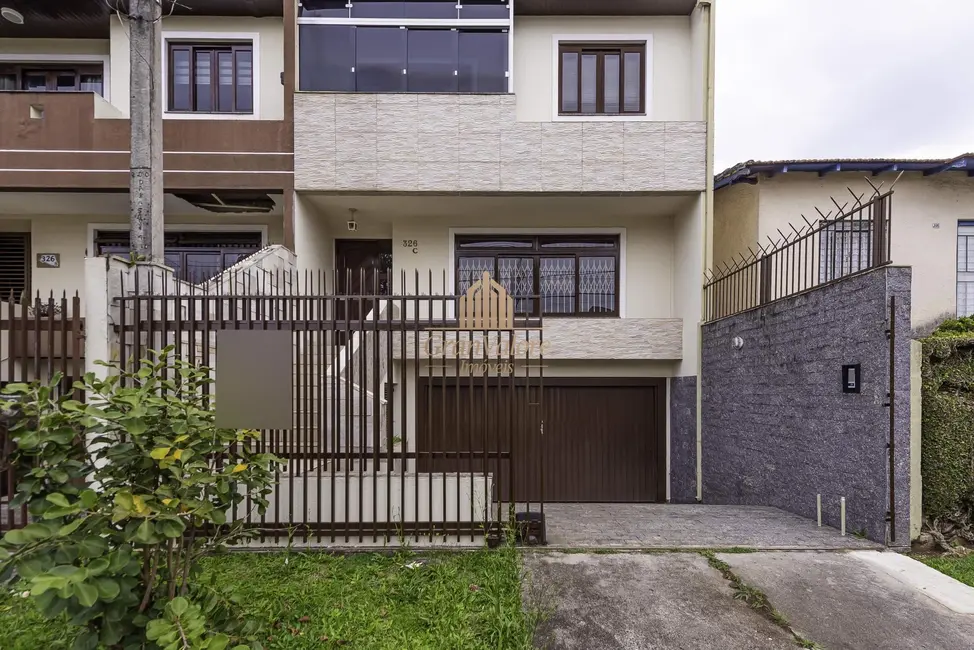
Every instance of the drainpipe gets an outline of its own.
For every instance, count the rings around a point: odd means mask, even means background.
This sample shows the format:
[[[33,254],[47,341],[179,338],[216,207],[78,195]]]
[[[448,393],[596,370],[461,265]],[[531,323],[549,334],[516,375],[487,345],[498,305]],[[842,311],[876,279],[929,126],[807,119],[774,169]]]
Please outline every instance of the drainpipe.
[[[713,205],[714,179],[714,128],[715,112],[714,108],[715,70],[715,25],[713,4],[708,0],[700,0],[697,6],[701,12],[705,12],[708,32],[707,45],[707,55],[704,62],[705,104],[707,132],[706,189],[703,199],[705,219],[702,264],[700,279],[702,284],[705,272],[712,262]],[[696,423],[696,472],[697,502],[703,501],[702,479],[702,326],[702,317],[698,327],[697,345],[698,349],[697,360]],[[701,314],[705,313],[706,303],[704,294],[701,290]]]

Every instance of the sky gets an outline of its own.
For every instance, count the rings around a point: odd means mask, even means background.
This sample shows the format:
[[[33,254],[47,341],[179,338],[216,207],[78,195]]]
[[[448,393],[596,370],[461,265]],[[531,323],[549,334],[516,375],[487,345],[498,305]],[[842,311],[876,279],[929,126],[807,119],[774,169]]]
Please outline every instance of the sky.
[[[947,158],[974,151],[974,69],[967,54],[974,40],[974,0],[719,0],[715,2],[717,21],[716,52],[716,172],[746,160],[821,158]]]

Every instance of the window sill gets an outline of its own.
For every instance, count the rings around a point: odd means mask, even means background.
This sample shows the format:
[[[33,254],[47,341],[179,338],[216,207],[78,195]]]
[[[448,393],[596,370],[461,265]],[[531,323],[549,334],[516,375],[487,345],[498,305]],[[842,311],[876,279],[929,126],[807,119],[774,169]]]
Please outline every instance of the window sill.
[[[203,120],[252,120],[259,119],[255,112],[245,113],[188,112],[180,111],[165,111],[163,115],[164,119]]]

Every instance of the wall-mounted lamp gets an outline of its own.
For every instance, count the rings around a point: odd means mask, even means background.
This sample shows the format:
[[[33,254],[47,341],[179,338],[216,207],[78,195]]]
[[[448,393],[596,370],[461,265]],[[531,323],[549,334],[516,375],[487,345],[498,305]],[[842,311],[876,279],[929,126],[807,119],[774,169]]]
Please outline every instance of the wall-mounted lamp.
[[[349,208],[349,217],[347,223],[347,227],[348,231],[353,232],[357,231],[358,225],[355,217],[357,210],[353,208]]]
[[[13,24],[22,25],[24,24],[24,18],[22,14],[16,10],[9,7],[0,7],[0,16]]]
[[[737,336],[732,339],[732,344],[735,350],[739,350],[743,348],[744,342],[743,338]]]

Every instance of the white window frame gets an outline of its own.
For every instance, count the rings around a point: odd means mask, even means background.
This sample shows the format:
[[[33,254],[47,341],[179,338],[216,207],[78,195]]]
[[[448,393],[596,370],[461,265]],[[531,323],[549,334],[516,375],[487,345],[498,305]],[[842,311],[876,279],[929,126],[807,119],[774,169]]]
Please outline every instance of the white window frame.
[[[495,236],[518,235],[613,235],[619,237],[619,318],[626,318],[627,302],[627,251],[626,228],[533,228],[473,227],[461,227],[448,229],[448,287],[456,287],[456,237],[464,235],[490,235]],[[451,302],[449,309],[454,309]],[[573,318],[585,318],[582,316]]]
[[[1,53],[0,62],[7,63],[28,63],[32,62],[45,63],[56,63],[75,64],[79,63],[98,64],[103,65],[103,93],[102,98],[111,104],[111,55],[87,54],[49,54]]]
[[[261,111],[261,93],[260,80],[261,76],[260,35],[255,32],[203,32],[181,31],[163,31],[162,36],[162,76],[163,86],[162,99],[164,119],[213,120],[259,120]],[[250,42],[252,47],[252,71],[253,113],[218,113],[170,111],[168,107],[169,77],[169,41],[178,41],[196,43],[243,43]]]
[[[960,253],[961,237],[970,238],[965,241],[965,251],[974,239],[974,222],[968,221],[958,221],[955,253],[956,257],[955,270],[956,289],[955,290],[955,316],[962,317],[974,315],[974,304],[970,305],[970,309],[966,311],[962,311],[960,297],[961,291],[961,287],[967,285],[974,285],[974,271],[960,271],[961,261]]]
[[[557,34],[552,36],[552,80],[551,121],[578,122],[606,122],[651,121],[653,105],[653,33],[629,34],[601,34],[584,33],[580,34]],[[559,93],[561,68],[560,43],[578,43],[611,44],[615,42],[622,43],[645,43],[645,63],[644,96],[643,101],[645,112],[639,115],[562,115],[560,109],[561,98]]]
[[[366,27],[397,26],[402,28],[415,27],[449,29],[472,28],[497,28],[506,29],[508,33],[507,93],[514,93],[514,74],[513,70],[514,52],[514,0],[506,0],[509,11],[507,19],[460,19],[406,18],[303,17],[296,18],[298,25],[306,24],[311,25],[358,26]],[[298,75],[297,86],[300,89],[300,60],[297,66]],[[457,9],[462,5],[462,0],[457,0]],[[465,94],[463,93],[438,93],[442,94]],[[300,52],[300,48],[296,46],[296,51]]]

